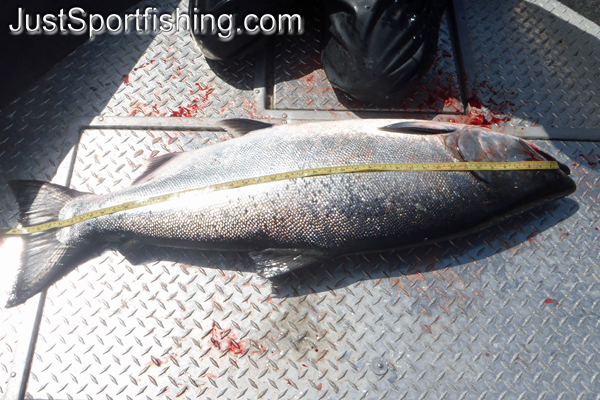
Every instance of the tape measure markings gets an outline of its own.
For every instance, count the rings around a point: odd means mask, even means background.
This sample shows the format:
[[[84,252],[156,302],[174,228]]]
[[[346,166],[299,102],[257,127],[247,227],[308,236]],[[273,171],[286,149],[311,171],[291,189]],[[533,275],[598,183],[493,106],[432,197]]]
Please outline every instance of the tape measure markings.
[[[168,194],[152,197],[146,200],[132,201],[78,215],[69,219],[54,221],[47,223],[20,228],[14,228],[2,233],[8,235],[23,235],[37,233],[57,228],[63,228],[92,219],[128,210],[168,201],[187,193],[199,191],[216,191],[244,187],[269,182],[273,182],[306,177],[365,172],[408,171],[495,171],[518,170],[554,170],[559,169],[559,164],[555,161],[524,161],[522,162],[466,162],[444,163],[411,163],[389,164],[366,164],[315,168],[268,175],[252,178],[248,178],[211,185],[201,188],[190,189]]]

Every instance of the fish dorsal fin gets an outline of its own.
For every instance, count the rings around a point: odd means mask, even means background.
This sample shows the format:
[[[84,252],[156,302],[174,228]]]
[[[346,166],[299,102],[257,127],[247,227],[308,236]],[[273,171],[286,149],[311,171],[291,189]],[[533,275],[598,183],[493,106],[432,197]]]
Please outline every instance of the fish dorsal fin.
[[[180,153],[170,153],[154,157],[148,158],[146,168],[142,175],[137,178],[131,185],[133,186],[147,182],[154,178],[154,174],[158,169],[166,164],[171,160],[176,157],[180,155]]]
[[[255,261],[257,273],[265,278],[270,278],[281,275],[300,268],[309,266],[327,257],[322,251],[307,249],[267,249],[256,252],[252,252],[248,255]]]
[[[256,120],[248,119],[225,119],[216,123],[222,127],[230,134],[235,138],[243,136],[248,133],[254,131],[269,128],[273,126],[273,124],[268,123]]]
[[[450,133],[455,131],[458,129],[451,125],[441,123],[432,121],[404,121],[379,128],[380,130],[392,132],[415,134],[437,134]]]

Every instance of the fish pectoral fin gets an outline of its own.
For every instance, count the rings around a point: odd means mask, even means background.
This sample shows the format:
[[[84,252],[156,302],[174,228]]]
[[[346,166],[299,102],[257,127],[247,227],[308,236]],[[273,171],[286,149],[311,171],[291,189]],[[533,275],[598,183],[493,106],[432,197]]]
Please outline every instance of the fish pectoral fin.
[[[233,137],[235,138],[243,136],[250,132],[258,130],[270,128],[273,124],[251,119],[225,119],[216,123],[224,129]]]
[[[248,255],[255,261],[258,274],[265,278],[270,278],[285,274],[291,271],[308,266],[326,258],[326,253],[317,250],[303,249],[268,249],[256,252],[252,252]]]
[[[154,157],[149,158],[146,163],[147,163],[146,168],[142,174],[138,178],[133,181],[132,186],[147,182],[154,178],[154,173],[160,168],[166,164],[173,159],[180,155],[182,153],[176,152],[174,153],[170,153]]]
[[[456,127],[451,125],[432,121],[404,121],[379,128],[380,130],[392,132],[414,134],[437,134],[450,133],[456,131]]]

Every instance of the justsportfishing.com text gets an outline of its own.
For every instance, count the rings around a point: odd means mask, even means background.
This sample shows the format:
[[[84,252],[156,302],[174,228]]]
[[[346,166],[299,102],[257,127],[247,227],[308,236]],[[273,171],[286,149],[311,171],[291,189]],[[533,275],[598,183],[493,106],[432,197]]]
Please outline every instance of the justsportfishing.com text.
[[[61,8],[57,14],[27,14],[24,8],[18,8],[16,22],[9,25],[10,32],[15,35],[24,33],[32,35],[41,34],[49,35],[60,34],[88,35],[92,39],[97,36],[106,33],[115,35],[124,33],[149,34],[155,32],[163,32],[168,33],[181,30],[191,30],[197,34],[211,34],[216,35],[224,41],[231,40],[234,36],[244,34],[248,35],[299,34],[304,34],[304,19],[299,14],[266,14],[262,15],[250,14],[244,17],[242,23],[238,25],[234,14],[222,14],[218,15],[202,14],[196,10],[191,16],[177,8],[175,12],[159,14],[158,9],[153,7],[148,7],[142,12],[137,8],[134,13],[127,13],[123,15],[113,14],[106,16],[90,13],[79,7],[75,7],[66,11]]]

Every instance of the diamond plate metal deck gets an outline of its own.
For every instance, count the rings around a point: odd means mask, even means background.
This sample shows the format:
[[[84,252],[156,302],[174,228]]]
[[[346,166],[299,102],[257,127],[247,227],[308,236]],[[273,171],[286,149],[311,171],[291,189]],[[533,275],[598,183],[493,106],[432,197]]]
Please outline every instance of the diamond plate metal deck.
[[[597,371],[597,307],[600,302],[600,286],[596,260],[600,256],[598,198],[600,148],[597,143],[539,142],[540,146],[571,166],[580,190],[575,195],[481,233],[455,241],[408,251],[334,260],[325,265],[270,282],[252,273],[245,254],[168,250],[143,246],[132,253],[145,265],[132,265],[114,249],[83,265],[49,290],[28,390],[34,398],[138,397],[161,398],[401,398],[459,396],[564,396],[593,395],[600,390]],[[225,138],[216,132],[108,130],[85,130],[80,144],[72,184],[75,189],[104,193],[124,187],[141,172],[142,160],[148,156],[206,146]]]
[[[344,111],[348,110],[361,111],[376,110],[411,112],[432,112],[436,113],[449,112],[455,113],[464,111],[460,97],[460,91],[450,36],[447,14],[443,16],[440,31],[440,36],[437,53],[432,67],[421,80],[419,85],[407,95],[407,98],[394,104],[383,107],[359,101],[332,87],[322,67],[320,59],[323,22],[318,19],[311,21],[306,35],[290,36],[281,36],[276,39],[274,61],[274,90],[273,108],[280,110],[305,110]]]
[[[217,398],[532,398],[594,398],[600,391],[598,380],[598,265],[600,220],[598,204],[600,148],[595,142],[538,142],[571,166],[580,189],[573,197],[509,221],[492,230],[457,241],[401,252],[341,259],[271,283],[252,274],[245,254],[170,251],[154,248],[138,249],[135,266],[111,248],[49,289],[27,389],[33,398]],[[177,121],[165,130],[104,127],[85,130],[79,143],[79,131],[68,128],[76,121],[126,116],[239,117],[318,118],[297,111],[267,110],[256,102],[257,62],[251,57],[229,64],[206,62],[186,32],[170,34],[102,36],[81,47],[0,113],[0,229],[16,224],[16,205],[5,184],[9,179],[71,179],[75,188],[103,192],[127,185],[150,155],[208,145],[224,138]],[[492,2],[476,0],[465,2],[479,84],[476,88],[488,122],[522,126],[511,133],[590,139],[589,133],[561,128],[598,128],[597,47],[600,28],[555,2],[510,2],[501,7]],[[34,325],[34,314],[21,308],[0,310],[0,399],[5,395],[29,345],[28,326]],[[187,9],[187,1],[141,2],[170,12]],[[473,114],[452,116],[450,107],[444,117],[473,123]],[[354,113],[327,111],[328,118],[357,117]],[[69,150],[78,149],[74,170],[70,175]],[[439,97],[433,102],[440,105],[450,98]]]
[[[600,123],[600,76],[597,72],[600,67],[600,27],[556,1],[548,0],[525,1],[511,0],[502,3],[483,0],[470,0],[465,2],[466,13],[475,56],[475,66],[478,70],[480,99],[484,105],[498,113],[512,116],[509,123],[523,125],[540,124],[548,127],[597,128]]]
[[[213,63],[209,66],[186,31],[181,31],[168,35],[162,34],[146,36],[132,35],[104,35],[82,46],[56,66],[18,99],[0,111],[0,230],[16,224],[17,209],[14,199],[8,191],[7,182],[12,179],[36,179],[50,181],[56,175],[58,167],[78,140],[77,132],[69,132],[69,125],[73,119],[88,116],[90,120],[95,116],[151,115],[170,116],[235,116],[254,117],[253,105],[250,101],[254,77],[253,59],[243,59],[228,65]],[[5,394],[17,341],[26,342],[25,336],[18,334],[23,309],[6,309],[0,308],[0,340],[2,344],[0,354],[0,397]],[[177,6],[182,11],[187,11],[187,2],[172,1],[148,1],[141,3],[136,7],[154,6],[163,12],[173,12]],[[2,286],[0,300],[4,303],[7,288]],[[26,319],[34,317],[28,313]]]

